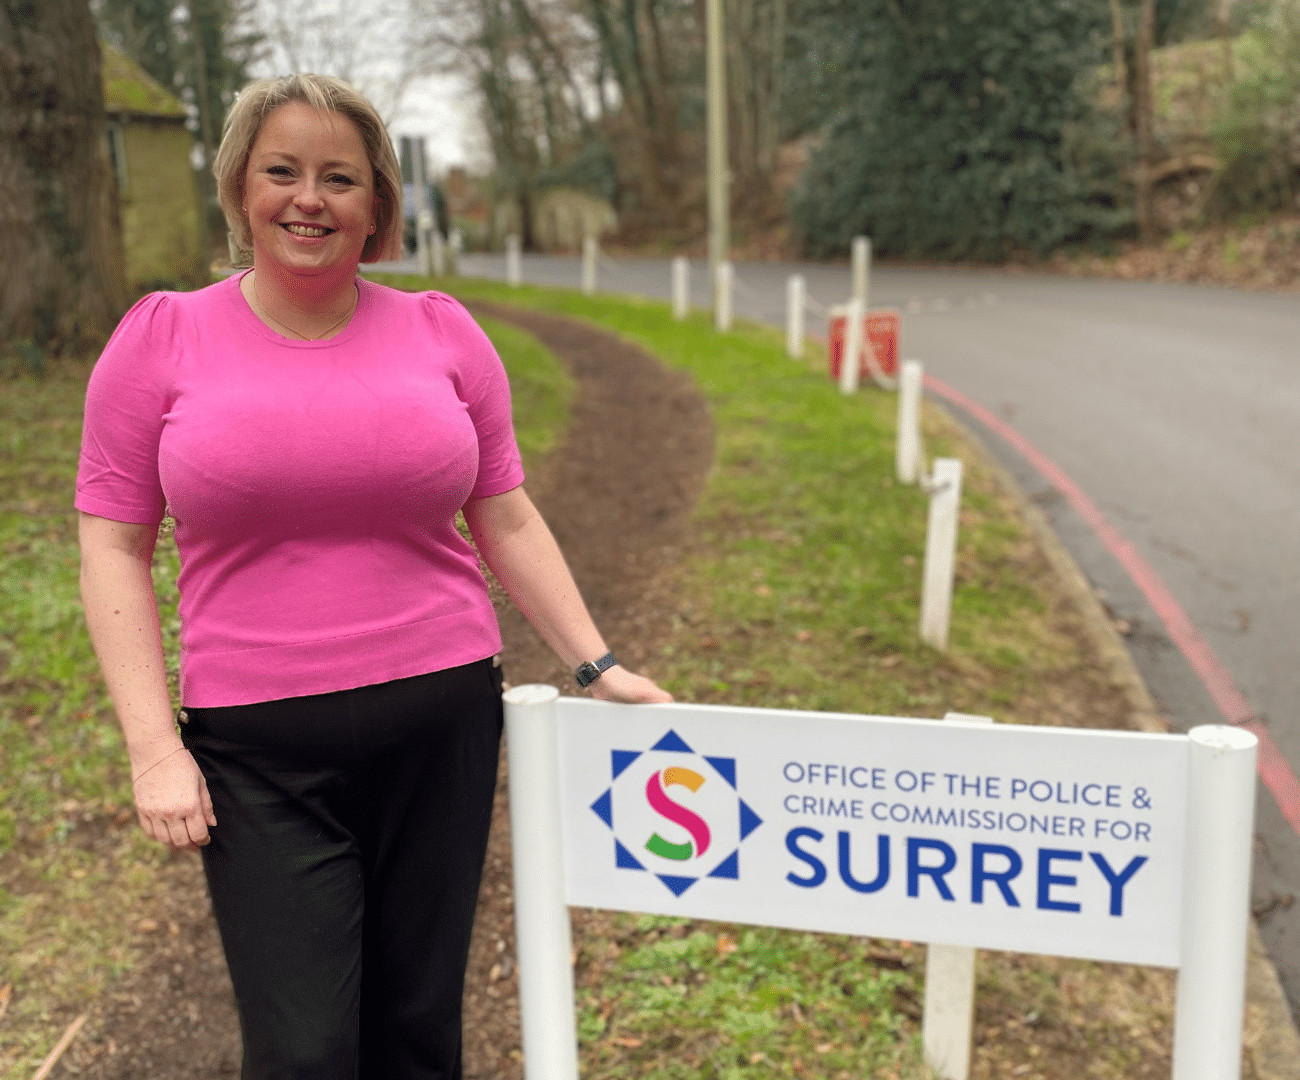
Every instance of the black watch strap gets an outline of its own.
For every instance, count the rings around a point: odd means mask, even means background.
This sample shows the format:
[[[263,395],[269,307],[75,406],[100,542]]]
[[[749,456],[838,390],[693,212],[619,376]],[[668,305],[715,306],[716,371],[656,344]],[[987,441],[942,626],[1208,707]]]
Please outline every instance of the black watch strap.
[[[575,671],[575,679],[579,686],[584,688],[590,685],[598,679],[602,673],[618,663],[613,653],[609,652],[592,662],[583,662]]]

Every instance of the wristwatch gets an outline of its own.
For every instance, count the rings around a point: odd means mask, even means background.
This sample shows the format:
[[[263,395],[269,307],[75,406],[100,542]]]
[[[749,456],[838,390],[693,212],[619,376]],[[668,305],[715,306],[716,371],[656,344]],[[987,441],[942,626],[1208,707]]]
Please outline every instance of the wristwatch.
[[[575,679],[579,686],[585,688],[595,682],[601,675],[605,671],[618,663],[613,653],[609,652],[592,662],[582,662],[575,671]]]

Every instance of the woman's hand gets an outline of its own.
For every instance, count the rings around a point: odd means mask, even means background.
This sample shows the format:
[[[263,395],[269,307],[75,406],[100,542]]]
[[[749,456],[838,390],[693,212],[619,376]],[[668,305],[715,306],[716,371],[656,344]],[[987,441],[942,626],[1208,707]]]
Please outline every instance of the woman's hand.
[[[671,694],[656,685],[652,680],[626,670],[620,665],[615,665],[604,672],[590,687],[592,695],[601,700],[624,703],[666,703],[674,700]]]
[[[195,850],[210,843],[209,829],[217,824],[204,777],[187,749],[180,748],[139,773],[134,784],[136,806],[141,826],[150,837],[178,851]]]

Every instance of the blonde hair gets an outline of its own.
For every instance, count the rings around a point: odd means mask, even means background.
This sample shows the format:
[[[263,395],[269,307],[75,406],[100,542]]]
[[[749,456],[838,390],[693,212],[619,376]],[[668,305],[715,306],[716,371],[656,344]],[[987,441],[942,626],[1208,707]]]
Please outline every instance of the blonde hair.
[[[368,237],[359,261],[366,262],[402,258],[403,222],[401,206],[402,183],[398,161],[385,126],[373,106],[349,84],[335,77],[310,74],[296,74],[288,76],[256,80],[241,89],[226,120],[222,140],[212,165],[217,183],[218,199],[229,225],[232,261],[246,264],[253,245],[250,224],[243,209],[245,177],[252,148],[267,116],[286,103],[302,102],[322,112],[333,112],[348,118],[358,128],[374,175],[376,233]]]

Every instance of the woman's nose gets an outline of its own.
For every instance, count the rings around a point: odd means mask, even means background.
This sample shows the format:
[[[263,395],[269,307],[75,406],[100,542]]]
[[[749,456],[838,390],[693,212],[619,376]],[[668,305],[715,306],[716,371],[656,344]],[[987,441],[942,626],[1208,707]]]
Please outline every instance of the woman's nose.
[[[320,191],[316,183],[310,180],[306,180],[299,189],[294,199],[295,205],[304,210],[317,210],[323,205],[323,199]]]

